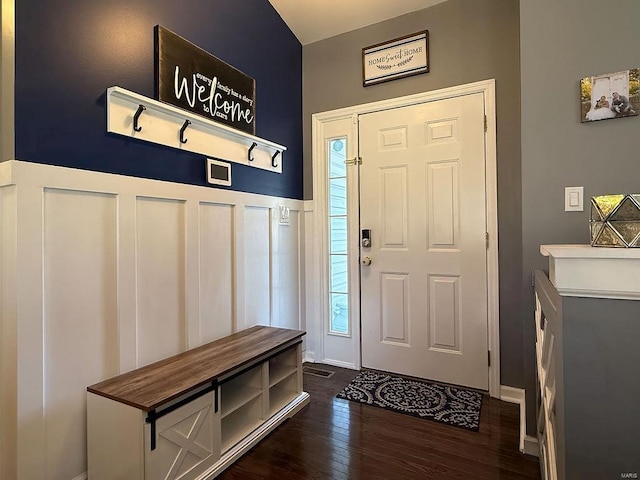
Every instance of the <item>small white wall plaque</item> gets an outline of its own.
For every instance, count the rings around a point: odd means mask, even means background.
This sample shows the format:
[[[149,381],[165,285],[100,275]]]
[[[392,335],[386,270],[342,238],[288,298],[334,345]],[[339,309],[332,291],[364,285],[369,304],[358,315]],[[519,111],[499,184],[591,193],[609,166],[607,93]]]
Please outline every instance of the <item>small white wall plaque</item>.
[[[216,185],[231,186],[231,167],[230,163],[225,162],[208,158],[206,164],[206,168],[207,182]]]

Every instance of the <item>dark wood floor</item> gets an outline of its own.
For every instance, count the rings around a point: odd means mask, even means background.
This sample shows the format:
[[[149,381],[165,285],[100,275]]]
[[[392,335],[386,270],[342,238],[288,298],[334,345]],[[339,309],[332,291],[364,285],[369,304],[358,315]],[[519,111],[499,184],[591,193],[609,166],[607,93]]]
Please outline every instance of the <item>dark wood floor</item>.
[[[365,480],[438,479],[492,480],[505,479],[540,479],[538,459],[518,452],[519,412],[518,406],[484,396],[479,433],[370,406],[335,398],[336,394],[356,375],[356,371],[317,365],[313,366],[337,372],[329,380],[304,374],[305,389],[311,396],[311,403],[294,417],[286,422],[240,459],[218,478],[223,480],[272,479],[361,479]]]

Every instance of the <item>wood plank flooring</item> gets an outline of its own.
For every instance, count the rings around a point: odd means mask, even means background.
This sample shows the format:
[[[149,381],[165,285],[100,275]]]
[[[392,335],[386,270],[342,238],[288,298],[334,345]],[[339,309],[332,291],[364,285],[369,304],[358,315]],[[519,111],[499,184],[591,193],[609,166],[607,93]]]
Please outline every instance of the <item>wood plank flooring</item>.
[[[447,480],[452,479],[479,480],[540,479],[539,463],[536,457],[521,454],[518,450],[519,420],[519,406],[484,396],[479,433],[425,419],[421,419],[334,397],[356,375],[356,371],[315,364],[312,366],[337,372],[331,378],[326,379],[304,374],[305,389],[311,396],[311,403],[294,417],[286,422],[217,478],[224,480],[273,479],[283,480],[294,479],[352,479],[375,480],[428,479]]]

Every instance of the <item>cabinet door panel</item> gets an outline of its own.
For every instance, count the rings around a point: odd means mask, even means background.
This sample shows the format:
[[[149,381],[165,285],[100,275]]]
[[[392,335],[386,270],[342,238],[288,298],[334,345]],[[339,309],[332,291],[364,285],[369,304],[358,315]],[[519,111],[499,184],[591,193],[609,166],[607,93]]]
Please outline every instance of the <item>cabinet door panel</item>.
[[[151,451],[150,434],[151,430],[148,424],[145,428],[145,448],[146,452],[145,479],[150,480],[185,480],[195,478],[213,465],[220,458],[220,412],[214,413],[214,393],[210,392],[196,399],[184,406],[158,419],[156,423],[156,448]]]

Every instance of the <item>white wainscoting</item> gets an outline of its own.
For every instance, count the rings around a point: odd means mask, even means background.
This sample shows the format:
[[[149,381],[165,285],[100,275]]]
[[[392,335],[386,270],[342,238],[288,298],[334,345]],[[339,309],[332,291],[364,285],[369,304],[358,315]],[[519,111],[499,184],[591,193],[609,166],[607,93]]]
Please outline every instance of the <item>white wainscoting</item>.
[[[308,200],[304,202],[304,226],[303,230],[304,234],[304,263],[303,267],[304,275],[304,290],[307,294],[303,297],[307,335],[304,340],[305,346],[303,361],[310,362],[318,362],[322,360],[319,356],[319,343],[323,332],[322,327],[321,311],[319,305],[320,280],[319,259],[316,255],[317,249],[316,243],[318,240],[314,234],[314,200]]]
[[[304,329],[304,214],[304,201],[293,200],[15,161],[0,163],[0,347],[0,372],[0,471],[2,478],[33,479],[74,479],[86,472],[86,386],[256,324]],[[291,225],[279,225],[276,213],[279,204],[290,208]]]
[[[16,186],[0,186],[0,479],[11,479],[17,477],[15,465],[4,458],[16,458],[16,425],[14,421],[17,402],[16,357],[16,316],[15,285],[13,281],[13,274],[15,270],[15,259],[12,254],[16,248],[16,237],[9,234],[11,226],[15,224],[15,211],[11,210],[8,206],[15,203]],[[3,169],[0,162],[0,185],[2,185]]]

